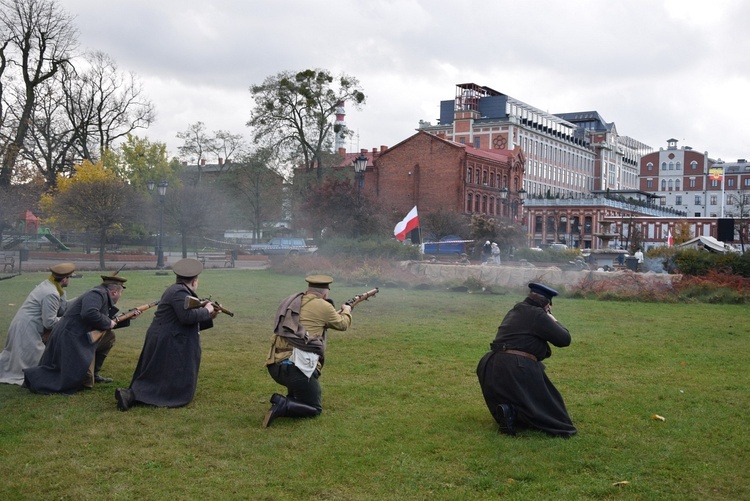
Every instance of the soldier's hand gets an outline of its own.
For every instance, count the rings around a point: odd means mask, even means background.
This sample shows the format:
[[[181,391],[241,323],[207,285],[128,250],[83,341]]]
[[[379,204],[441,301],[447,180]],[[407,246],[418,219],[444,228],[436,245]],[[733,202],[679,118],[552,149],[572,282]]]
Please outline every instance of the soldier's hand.
[[[210,302],[209,302],[203,307],[208,310],[208,311],[211,316],[211,318],[215,318],[216,315],[216,311],[212,303]]]
[[[342,313],[347,313],[351,314],[352,309],[350,305],[346,304],[345,303],[342,307]]]

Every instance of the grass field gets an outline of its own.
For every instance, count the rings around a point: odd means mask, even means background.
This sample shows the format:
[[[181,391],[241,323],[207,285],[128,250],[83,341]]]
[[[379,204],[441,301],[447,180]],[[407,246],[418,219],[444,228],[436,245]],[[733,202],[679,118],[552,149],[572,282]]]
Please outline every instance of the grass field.
[[[117,342],[102,371],[116,382],[71,396],[40,396],[14,385],[0,385],[0,499],[493,499],[750,499],[748,445],[750,310],[745,306],[689,304],[644,304],[555,299],[554,314],[573,334],[573,343],[545,361],[548,374],[563,395],[579,434],[569,441],[527,431],[515,437],[501,436],[482,399],[474,370],[507,310],[522,297],[518,291],[492,295],[387,288],[355,309],[353,328],[346,332],[330,331],[326,365],[322,377],[324,413],[312,420],[278,419],[268,430],[260,427],[271,393],[282,390],[263,369],[275,310],[281,298],[305,287],[302,277],[278,276],[269,271],[209,270],[202,275],[199,294],[212,295],[237,316],[219,316],[216,327],[202,334],[203,357],[197,395],[189,406],[178,409],[137,407],[126,413],[116,411],[114,388],[128,385],[152,314],[148,310],[128,328],[117,331]],[[47,275],[31,273],[0,282],[0,338],[3,342],[11,318],[30,290]],[[119,307],[126,309],[158,299],[172,277],[132,271]],[[97,272],[72,281],[68,294],[76,296],[99,282]],[[367,288],[335,284],[331,294],[338,304]],[[654,413],[666,417],[664,422],[652,419]]]

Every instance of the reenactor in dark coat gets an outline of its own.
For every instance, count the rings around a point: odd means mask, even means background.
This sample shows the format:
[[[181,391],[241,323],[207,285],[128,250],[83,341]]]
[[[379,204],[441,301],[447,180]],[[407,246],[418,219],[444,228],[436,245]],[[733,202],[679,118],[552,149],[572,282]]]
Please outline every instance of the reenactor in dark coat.
[[[23,384],[35,393],[48,394],[57,393],[72,394],[85,387],[92,387],[95,380],[94,373],[98,371],[114,341],[112,329],[129,326],[129,320],[118,322],[113,319],[119,310],[115,306],[122,294],[126,278],[115,276],[101,276],[103,282],[69,303],[66,311],[62,318],[54,327],[50,338],[38,366],[24,370],[25,380]],[[107,331],[104,335],[96,341],[91,338],[91,331]]]
[[[546,375],[543,360],[552,354],[549,344],[559,347],[567,347],[571,341],[570,333],[551,313],[552,298],[558,294],[555,290],[538,283],[529,283],[530,292],[525,300],[516,304],[506,315],[498,329],[490,351],[481,359],[477,368],[477,374],[485,401],[492,415],[499,424],[500,432],[514,436],[518,428],[524,426],[536,428],[555,436],[567,438],[576,433],[561,395]]]
[[[163,293],[151,324],[147,331],[142,350],[129,388],[119,388],[114,392],[119,411],[128,411],[134,404],[139,403],[162,407],[178,407],[186,405],[192,401],[196,391],[201,358],[200,331],[213,327],[213,320],[218,313],[211,301],[198,308],[186,309],[186,296],[195,297],[200,274],[203,269],[202,262],[187,257],[174,264],[173,271],[176,275],[176,281]]]

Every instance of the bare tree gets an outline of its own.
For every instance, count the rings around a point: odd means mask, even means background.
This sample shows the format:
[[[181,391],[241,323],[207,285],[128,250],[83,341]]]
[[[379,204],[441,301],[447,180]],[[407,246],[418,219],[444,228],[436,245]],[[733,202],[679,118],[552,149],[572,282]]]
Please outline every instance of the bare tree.
[[[193,185],[198,185],[202,177],[202,162],[205,158],[206,153],[215,152],[217,148],[215,137],[210,135],[206,130],[205,124],[200,121],[189,126],[187,130],[183,132],[177,133],[176,137],[184,141],[183,145],[178,147],[178,149],[183,158],[195,159],[198,170],[197,176],[194,181]]]
[[[742,252],[745,253],[745,238],[748,234],[748,230],[750,227],[750,190],[744,189],[737,193],[729,195],[729,203],[735,208],[729,212],[731,216],[733,216],[737,224],[736,230],[738,234]]]
[[[182,258],[187,257],[188,237],[193,236],[202,236],[204,232],[208,231],[218,219],[218,215],[223,212],[221,208],[223,204],[220,196],[212,187],[200,186],[183,186],[173,190],[168,190],[166,197],[164,213],[167,223],[181,235]]]
[[[262,149],[246,157],[234,164],[226,179],[227,188],[244,219],[252,225],[253,231],[253,242],[257,240],[265,223],[273,220],[278,221],[282,215],[283,193],[284,178],[271,168],[271,151]]]
[[[337,109],[342,102],[352,103],[358,109],[365,101],[365,95],[359,88],[359,83],[356,78],[345,75],[334,77],[326,70],[319,69],[313,70],[308,69],[297,73],[283,72],[266,78],[262,84],[251,86],[250,90],[256,103],[247,126],[254,128],[254,139],[256,143],[269,145],[279,152],[283,152],[290,157],[298,155],[304,159],[304,167],[309,171],[316,169],[318,182],[323,178],[322,152],[330,148],[334,132],[346,135],[346,131],[336,130],[333,119]]]
[[[214,131],[213,151],[219,159],[225,160],[220,166],[219,176],[223,173],[225,165],[227,168],[235,155],[242,155],[246,153],[247,145],[241,134],[233,134],[227,131],[222,130]]]
[[[66,82],[65,91],[70,122],[76,126],[81,157],[91,161],[99,160],[103,152],[111,148],[114,142],[138,129],[146,129],[153,123],[156,117],[155,107],[143,94],[142,85],[135,74],[121,72],[114,60],[103,52],[97,51],[87,55],[89,69]]]
[[[0,186],[10,185],[17,158],[23,148],[37,96],[38,88],[47,80],[54,76],[61,67],[69,64],[70,57],[77,44],[77,33],[72,23],[72,18],[64,12],[52,0],[0,0],[0,32],[4,38],[0,43],[3,49],[1,64],[3,72],[0,76],[6,77],[5,73],[12,67],[17,70],[23,83],[23,91],[19,103],[14,103],[18,120],[14,121],[12,130],[8,131],[8,140],[2,152],[2,165],[0,169]],[[8,111],[3,109],[3,125],[8,126],[6,120]],[[3,88],[3,99],[7,105],[5,88]]]

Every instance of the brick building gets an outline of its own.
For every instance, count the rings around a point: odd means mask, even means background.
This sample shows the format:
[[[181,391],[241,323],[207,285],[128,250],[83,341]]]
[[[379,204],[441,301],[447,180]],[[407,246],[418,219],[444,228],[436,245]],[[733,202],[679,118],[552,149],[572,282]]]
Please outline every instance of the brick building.
[[[462,214],[481,213],[493,216],[518,217],[522,191],[525,156],[519,148],[513,150],[484,150],[451,141],[423,131],[419,132],[390,148],[370,153],[363,150],[369,161],[363,184],[363,195],[382,208],[402,217],[416,204],[421,214],[441,209]],[[351,164],[351,160],[347,158],[345,162]]]

